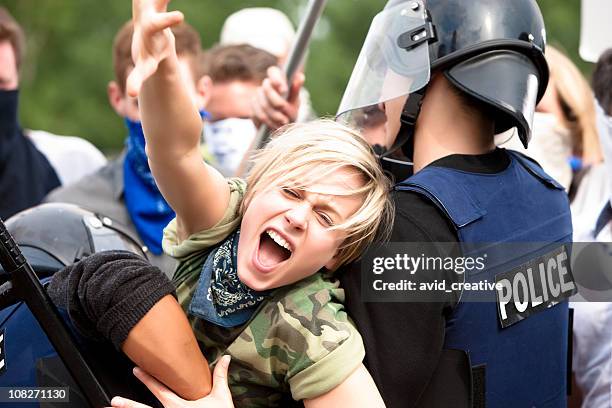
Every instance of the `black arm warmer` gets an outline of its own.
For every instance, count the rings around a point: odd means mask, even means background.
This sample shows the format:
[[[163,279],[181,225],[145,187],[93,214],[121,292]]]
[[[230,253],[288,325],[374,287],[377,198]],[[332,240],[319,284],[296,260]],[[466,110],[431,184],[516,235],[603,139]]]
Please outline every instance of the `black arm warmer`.
[[[80,334],[87,338],[94,339],[102,337],[111,341],[118,350],[127,338],[129,332],[156,303],[169,293],[176,297],[174,286],[162,271],[137,255],[124,251],[108,251],[97,253],[63,269],[55,274],[47,290],[55,305],[67,310],[72,323]]]

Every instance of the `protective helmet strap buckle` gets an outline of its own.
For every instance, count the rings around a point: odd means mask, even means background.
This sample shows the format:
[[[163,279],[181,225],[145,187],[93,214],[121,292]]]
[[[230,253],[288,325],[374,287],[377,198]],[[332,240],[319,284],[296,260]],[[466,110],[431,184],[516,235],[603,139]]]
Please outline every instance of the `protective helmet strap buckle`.
[[[400,119],[401,123],[401,126],[395,141],[391,147],[387,149],[383,148],[376,152],[382,160],[388,159],[389,156],[402,147],[405,153],[413,150],[412,146],[403,146],[407,143],[412,143],[416,122],[419,115],[427,87],[424,87],[409,95],[404,105]],[[412,153],[405,155],[412,161]]]
[[[415,126],[418,116],[420,112],[423,100],[425,93],[426,87],[424,87],[419,90],[409,95],[403,107],[400,119],[402,123],[411,126]]]
[[[408,51],[415,48],[421,44],[425,42],[431,43],[437,40],[436,34],[435,27],[431,22],[427,22],[418,28],[408,31],[400,35],[397,39],[397,45],[401,48]]]
[[[431,17],[428,10],[426,10],[426,18],[424,24],[416,28],[401,34],[397,39],[397,45],[401,48],[408,51],[426,42],[429,43],[437,42],[437,35],[435,27],[432,22]]]

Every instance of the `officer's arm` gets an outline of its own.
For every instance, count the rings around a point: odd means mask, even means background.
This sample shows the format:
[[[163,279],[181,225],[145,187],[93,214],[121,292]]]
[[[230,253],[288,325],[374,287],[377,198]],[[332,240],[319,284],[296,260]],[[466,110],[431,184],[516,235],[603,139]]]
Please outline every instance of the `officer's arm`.
[[[361,291],[363,277],[360,262],[347,266],[339,276],[346,295],[345,304],[350,315],[362,336],[366,349],[366,365],[383,397],[386,404],[391,407],[411,406],[407,399],[417,401],[427,388],[430,380],[434,374],[444,347],[446,315],[453,303],[454,295],[450,294],[448,301],[436,302],[363,302]],[[437,208],[417,195],[402,194],[401,200],[396,199],[396,219],[390,242],[425,243],[430,242],[456,242],[452,232],[444,219],[437,215]],[[438,245],[422,245],[418,251],[412,243],[412,250],[424,257],[446,257],[447,253],[438,251]],[[444,271],[430,271],[418,275],[419,279],[427,279],[430,283],[445,275]],[[396,250],[389,246],[388,255],[396,254]],[[457,274],[452,273],[451,278],[456,278]]]
[[[330,391],[322,395],[312,399],[304,400],[304,404],[305,408],[336,408],[340,406],[361,407],[384,407],[385,405],[373,380],[369,373],[363,364],[362,364],[342,383]]]

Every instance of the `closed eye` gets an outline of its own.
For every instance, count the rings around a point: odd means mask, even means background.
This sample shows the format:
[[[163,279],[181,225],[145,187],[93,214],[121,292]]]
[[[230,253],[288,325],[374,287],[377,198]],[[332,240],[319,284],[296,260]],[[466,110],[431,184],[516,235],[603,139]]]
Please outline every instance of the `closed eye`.
[[[323,223],[324,225],[328,227],[332,227],[334,224],[334,223],[330,216],[328,215],[324,212],[319,211],[317,214],[319,218]]]
[[[282,190],[283,194],[284,194],[289,197],[294,198],[300,198],[301,196],[298,190],[286,187],[283,187]]]

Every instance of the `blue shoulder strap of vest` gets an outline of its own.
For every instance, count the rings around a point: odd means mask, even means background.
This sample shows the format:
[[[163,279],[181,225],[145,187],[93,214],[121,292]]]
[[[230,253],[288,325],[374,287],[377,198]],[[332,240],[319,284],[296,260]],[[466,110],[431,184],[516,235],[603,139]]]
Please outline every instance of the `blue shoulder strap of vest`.
[[[457,183],[456,176],[451,169],[439,167],[426,167],[416,174],[396,185],[394,188],[399,191],[412,191],[425,196],[433,202],[448,218],[453,223],[457,229],[469,224],[479,219],[487,213],[479,203],[474,200],[471,195],[461,183]],[[453,201],[453,207],[447,207],[443,203]]]
[[[527,156],[519,152],[511,150],[506,150],[507,153],[512,157],[526,169],[534,176],[546,184],[554,188],[559,189],[563,189],[565,188],[545,172],[541,166],[535,161]]]
[[[425,196],[433,202],[448,218],[457,228],[461,228],[483,217],[487,212],[466,188],[464,184],[457,182],[457,175],[455,170],[442,167],[426,167],[409,178],[397,184],[394,188],[399,191],[412,191]],[[533,160],[515,151],[505,150],[511,157],[531,174],[544,184],[556,189],[564,189],[561,185],[552,178]],[[447,208],[443,202],[453,202],[452,208]]]

